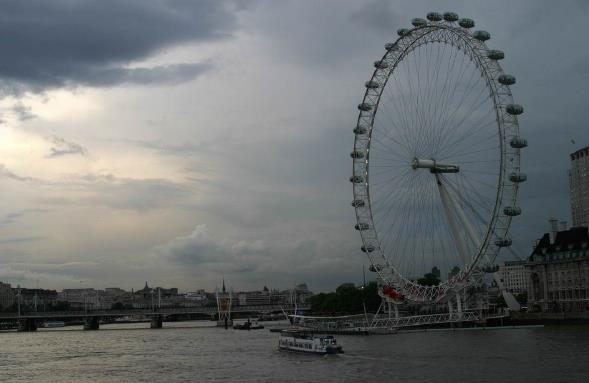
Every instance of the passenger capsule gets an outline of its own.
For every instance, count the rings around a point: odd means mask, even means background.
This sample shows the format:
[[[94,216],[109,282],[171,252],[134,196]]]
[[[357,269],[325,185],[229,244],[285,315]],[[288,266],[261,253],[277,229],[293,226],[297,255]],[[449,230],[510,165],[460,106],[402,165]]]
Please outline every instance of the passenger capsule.
[[[452,12],[447,12],[443,14],[443,16],[444,20],[450,22],[454,22],[458,20],[459,18],[459,17],[456,13]]]
[[[527,175],[524,173],[520,173],[512,172],[514,173],[510,173],[509,177],[510,181],[517,183],[519,183],[523,182],[527,180]]]
[[[489,50],[487,53],[487,57],[493,60],[500,60],[504,59],[505,56],[503,51],[497,50]]]
[[[374,251],[375,249],[375,247],[371,245],[367,245],[369,246],[363,246],[361,247],[361,251],[366,252],[364,253],[369,253]]]
[[[371,264],[369,267],[369,271],[373,272],[377,272],[382,270],[383,269],[383,265],[375,265]]]
[[[405,28],[402,28],[397,30],[397,34],[402,37],[407,35],[409,32],[409,30]]]
[[[516,80],[514,76],[506,74],[503,74],[498,77],[498,82],[503,85],[512,85],[516,83]]]
[[[495,241],[496,246],[501,247],[508,247],[512,245],[512,240],[507,238],[503,239],[499,239]]]
[[[353,132],[357,135],[362,135],[366,133],[367,131],[367,129],[363,127],[358,126],[354,128]]]
[[[487,266],[482,267],[482,270],[486,273],[495,273],[499,270],[499,266],[496,265],[494,266],[487,265]]]
[[[367,103],[362,103],[358,105],[358,109],[361,111],[370,111],[372,109],[372,105],[371,105]]]
[[[426,25],[427,25],[427,21],[421,18],[413,18],[411,22],[413,26],[418,27],[422,27]]]
[[[478,40],[483,42],[489,40],[490,38],[491,37],[489,32],[481,30],[480,30],[473,32],[473,37]]]
[[[527,140],[524,139],[518,136],[511,138],[510,145],[511,147],[519,149],[527,147]]]
[[[359,159],[364,158],[364,153],[359,151],[354,151],[350,153],[350,156],[355,159]]]
[[[393,50],[396,46],[396,44],[391,42],[392,43],[386,43],[385,45],[385,49],[388,51]]]
[[[364,181],[364,177],[356,175],[350,177],[350,182],[355,183],[363,183]]]
[[[508,206],[510,207],[505,207],[503,210],[504,214],[510,216],[517,216],[521,214],[521,208],[516,206]]]
[[[520,115],[522,114],[524,110],[522,106],[518,104],[507,104],[505,108],[507,113],[511,115]]]
[[[372,80],[365,82],[365,86],[366,88],[375,89],[380,87],[380,84],[377,82]]]
[[[476,25],[475,24],[473,20],[469,18],[463,18],[458,21],[458,23],[459,25],[464,28],[472,28]]]
[[[355,199],[357,200],[352,201],[352,203],[351,203],[353,207],[364,207],[365,205],[365,201],[360,199]]]
[[[389,65],[386,61],[382,60],[379,60],[374,62],[374,67],[378,69],[385,69],[389,67]]]
[[[426,15],[427,19],[431,21],[441,21],[443,18],[441,14],[436,12],[431,12]]]
[[[359,223],[355,225],[355,229],[360,231],[364,231],[369,229],[369,224],[367,223]]]

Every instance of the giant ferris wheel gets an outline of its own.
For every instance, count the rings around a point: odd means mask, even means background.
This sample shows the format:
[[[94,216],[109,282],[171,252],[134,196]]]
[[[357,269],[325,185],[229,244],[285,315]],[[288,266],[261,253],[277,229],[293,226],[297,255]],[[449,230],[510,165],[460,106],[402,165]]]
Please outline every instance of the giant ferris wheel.
[[[358,105],[359,115],[354,131],[353,174],[350,179],[353,187],[356,227],[362,238],[362,250],[369,258],[372,270],[379,274],[386,295],[393,300],[407,300],[426,303],[438,302],[460,291],[486,268],[492,266],[501,248],[512,245],[508,230],[513,217],[522,213],[517,201],[518,185],[527,178],[520,170],[520,152],[528,143],[519,135],[518,118],[524,107],[514,103],[510,87],[517,82],[514,76],[504,73],[499,63],[504,57],[503,51],[487,48],[490,33],[480,30],[473,31],[474,21],[451,12],[442,14],[431,12],[426,19],[412,19],[412,29],[398,29],[398,39],[385,45],[385,53],[374,65],[372,76],[366,83],[363,101]],[[439,271],[441,282],[435,286],[420,283],[419,278],[433,269]]]

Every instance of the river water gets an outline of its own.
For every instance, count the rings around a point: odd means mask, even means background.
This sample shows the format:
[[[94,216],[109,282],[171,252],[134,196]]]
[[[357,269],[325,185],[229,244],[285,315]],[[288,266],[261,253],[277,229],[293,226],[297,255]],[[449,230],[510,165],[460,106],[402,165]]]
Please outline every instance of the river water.
[[[163,329],[148,330],[149,324],[103,325],[99,331],[82,331],[80,327],[45,329],[32,333],[0,332],[0,382],[105,382],[279,382],[554,382],[589,382],[589,327],[566,326],[516,329],[412,332],[377,336],[338,336],[338,341],[344,346],[345,354],[322,356],[277,351],[277,334],[265,330],[241,331],[210,327],[212,322],[165,323]]]

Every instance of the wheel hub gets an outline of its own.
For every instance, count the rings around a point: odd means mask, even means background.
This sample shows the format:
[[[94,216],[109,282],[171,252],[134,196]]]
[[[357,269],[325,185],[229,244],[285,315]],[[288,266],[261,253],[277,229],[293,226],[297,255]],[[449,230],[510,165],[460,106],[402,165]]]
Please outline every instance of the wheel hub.
[[[430,173],[459,173],[459,166],[457,165],[440,163],[435,160],[431,159],[422,159],[414,158],[412,162],[412,167],[414,170],[419,169],[430,169]]]

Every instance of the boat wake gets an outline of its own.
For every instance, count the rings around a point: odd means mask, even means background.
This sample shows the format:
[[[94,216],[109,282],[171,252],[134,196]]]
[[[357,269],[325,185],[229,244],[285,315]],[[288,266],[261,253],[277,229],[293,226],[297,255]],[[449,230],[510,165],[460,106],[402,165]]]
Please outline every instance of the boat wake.
[[[390,362],[390,360],[386,358],[372,357],[370,357],[362,355],[352,354],[337,354],[337,357],[344,358],[355,359],[364,360],[377,361]]]

